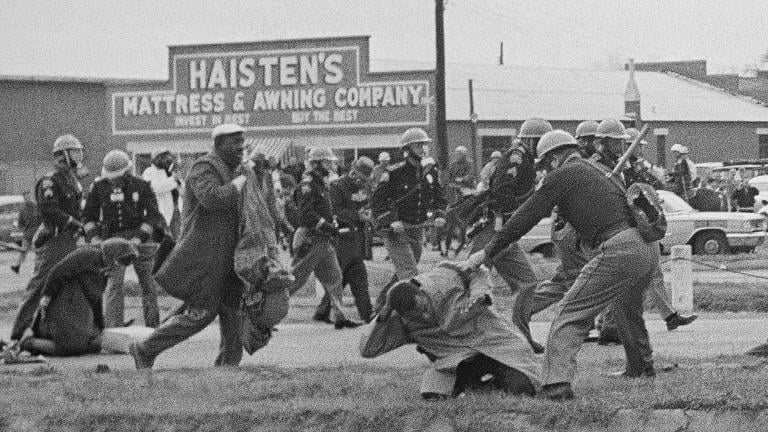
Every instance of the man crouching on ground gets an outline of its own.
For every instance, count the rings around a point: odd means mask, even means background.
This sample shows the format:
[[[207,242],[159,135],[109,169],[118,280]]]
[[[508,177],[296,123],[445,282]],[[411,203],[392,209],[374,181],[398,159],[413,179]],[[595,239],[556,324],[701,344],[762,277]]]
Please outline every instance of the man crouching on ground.
[[[488,290],[486,272],[473,269],[465,270],[448,263],[443,263],[427,273],[396,283],[388,294],[386,303],[377,317],[368,325],[360,343],[360,354],[366,358],[373,358],[409,343],[416,343],[418,351],[429,357],[433,367],[422,376],[421,393],[423,398],[430,399],[457,396],[465,391],[485,387],[500,389],[513,394],[534,395],[538,383],[539,367],[530,345],[518,329],[500,316],[493,306]]]

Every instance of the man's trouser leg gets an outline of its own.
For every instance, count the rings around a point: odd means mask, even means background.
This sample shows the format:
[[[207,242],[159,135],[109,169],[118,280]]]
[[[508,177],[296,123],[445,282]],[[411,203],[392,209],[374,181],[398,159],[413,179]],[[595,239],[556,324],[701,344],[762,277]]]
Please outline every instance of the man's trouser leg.
[[[335,322],[342,321],[346,319],[342,309],[343,290],[342,279],[342,273],[340,269],[336,252],[330,240],[326,239],[321,239],[314,244],[316,249],[315,256],[316,263],[314,267],[314,272],[329,298],[331,308],[330,313],[331,320]]]
[[[382,289],[377,297],[376,306],[376,311],[380,310],[386,302],[386,297],[389,289],[397,281],[414,277],[418,274],[418,270],[417,266],[422,253],[422,249],[421,240],[423,236],[423,228],[419,227],[409,227],[402,233],[396,233],[391,230],[386,231],[383,237],[384,244],[390,258],[394,264],[395,273],[389,283]]]
[[[329,296],[331,308],[330,315],[332,320],[345,319],[341,309],[343,288],[341,284],[341,272],[335,251],[329,240],[321,237],[313,237],[311,246],[303,250],[294,257],[292,268],[292,273],[295,278],[295,282],[289,293],[294,293],[305,284],[310,275],[314,271],[317,278],[321,283],[325,291]]]
[[[228,305],[223,302],[218,309],[220,332],[220,346],[219,353],[214,364],[217,366],[238,366],[242,358],[243,350],[241,338],[241,321],[238,315],[238,310],[236,306]]]
[[[343,276],[342,286],[348,283],[353,296],[355,300],[355,304],[359,315],[362,320],[367,322],[370,321],[372,314],[372,308],[369,291],[368,276],[366,267],[362,258],[354,258],[342,268]]]
[[[542,282],[537,288],[533,296],[532,314],[536,314],[551,305],[561,300],[573,284],[584,266],[589,261],[587,254],[592,251],[586,251],[580,246],[577,233],[571,224],[566,223],[560,230],[553,230],[551,237],[560,262],[553,277],[549,280]]]
[[[532,308],[533,298],[537,285],[536,275],[528,260],[527,256],[517,243],[512,243],[493,258],[493,265],[515,294],[511,319],[512,323],[518,327],[529,342],[533,343],[529,325]]]
[[[104,294],[104,323],[107,328],[123,327],[125,322],[124,317],[124,280],[126,269],[124,266],[116,266],[110,271]]]
[[[601,245],[597,250],[597,254],[585,266],[573,286],[566,294],[559,314],[551,325],[542,372],[543,385],[572,381],[576,371],[576,357],[596,315],[620,296],[625,303],[631,304],[631,297],[627,297],[629,291],[644,291],[650,281],[654,266],[658,264],[658,249],[643,241],[636,229],[628,229],[615,235]],[[632,325],[644,328],[642,320]],[[633,358],[628,364],[637,364],[641,362]]]
[[[665,286],[663,273],[660,266],[657,266],[657,269],[653,273],[649,288],[648,293],[662,319],[666,319],[671,315],[676,313],[675,309],[672,307],[670,295]]]
[[[32,324],[34,313],[38,307],[43,287],[51,268],[76,248],[76,240],[71,233],[65,233],[51,237],[46,244],[36,250],[34,272],[25,290],[25,297],[17,313],[12,329],[10,338],[13,340],[18,340],[26,329]]]
[[[542,282],[537,286],[533,296],[531,308],[531,315],[535,315],[553,304],[557,303],[564,298],[566,292],[569,290],[573,283],[574,279],[557,279],[553,278]]]
[[[134,266],[142,292],[142,308],[145,326],[155,328],[159,323],[159,311],[157,293],[157,284],[152,275],[152,271],[155,253],[157,250],[157,244],[143,244],[139,246],[140,255],[138,259],[134,262]]]
[[[639,286],[635,289],[623,290],[616,298],[613,303],[612,314],[615,321],[618,333],[625,351],[627,362],[625,371],[626,375],[632,377],[641,375],[643,371],[653,367],[652,350],[643,317],[643,300],[647,286]],[[650,283],[652,279],[644,278]],[[658,267],[658,260],[656,266]]]
[[[193,335],[199,332],[213,322],[217,314],[216,311],[195,307],[188,306],[183,313],[172,316],[157,328],[153,332],[148,338],[137,344],[137,348],[142,355],[152,359],[156,357],[162,352],[189,338]]]

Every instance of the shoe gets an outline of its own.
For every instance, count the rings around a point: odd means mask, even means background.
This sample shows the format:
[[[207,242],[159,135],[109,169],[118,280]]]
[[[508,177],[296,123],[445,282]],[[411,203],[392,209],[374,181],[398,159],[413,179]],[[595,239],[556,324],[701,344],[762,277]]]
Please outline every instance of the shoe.
[[[611,373],[610,376],[626,378],[652,378],[656,377],[656,373],[654,367],[651,366],[645,369],[638,374],[631,374],[627,371],[623,371],[615,372]]]
[[[123,327],[128,327],[132,325],[135,321],[136,320],[132,318],[127,321],[123,323]]]
[[[143,356],[140,351],[138,346],[138,342],[131,342],[129,345],[128,350],[131,356],[133,357],[135,366],[137,370],[147,370],[152,369],[154,363],[154,359],[147,358]]]
[[[18,274],[20,270],[20,266],[18,265],[13,265],[9,268],[15,273]]]
[[[672,331],[681,326],[687,325],[691,323],[697,319],[698,315],[694,314],[687,316],[681,316],[676,312],[665,319],[668,331]]]
[[[358,327],[362,325],[362,323],[350,320],[346,318],[342,318],[344,319],[337,320],[334,324],[334,328],[338,330],[345,328],[354,328]]]
[[[544,385],[541,390],[540,397],[548,399],[554,401],[563,401],[570,400],[574,398],[574,394],[568,381],[559,383]]]
[[[335,324],[330,319],[328,315],[316,314],[314,314],[312,318],[315,321],[321,322],[329,324]]]
[[[545,347],[537,342],[533,340],[529,341],[533,350],[535,354],[541,354],[545,352]]]
[[[745,353],[747,355],[762,357],[768,357],[768,342],[765,343],[760,345],[750,350]]]

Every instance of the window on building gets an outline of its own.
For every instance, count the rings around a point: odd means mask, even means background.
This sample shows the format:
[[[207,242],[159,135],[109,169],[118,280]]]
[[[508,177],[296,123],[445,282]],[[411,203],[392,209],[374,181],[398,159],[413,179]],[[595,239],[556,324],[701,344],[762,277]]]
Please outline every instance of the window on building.
[[[768,159],[768,135],[762,134],[758,136],[759,154],[759,158],[762,159]]]
[[[481,147],[482,145],[482,163],[485,164],[490,160],[490,155],[495,151],[503,152],[509,148],[512,142],[512,136],[482,136]]]

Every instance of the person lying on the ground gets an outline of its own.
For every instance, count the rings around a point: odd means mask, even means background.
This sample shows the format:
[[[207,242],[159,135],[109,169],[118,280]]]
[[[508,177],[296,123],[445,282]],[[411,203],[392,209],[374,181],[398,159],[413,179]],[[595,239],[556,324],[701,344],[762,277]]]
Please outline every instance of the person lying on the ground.
[[[360,341],[360,354],[366,358],[373,358],[409,343],[416,343],[418,351],[429,358],[434,366],[423,375],[420,393],[426,399],[457,396],[465,391],[484,387],[500,389],[513,394],[534,395],[539,381],[539,366],[529,343],[518,329],[499,315],[492,303],[488,288],[486,270],[463,270],[449,263],[441,263],[437,268],[408,280],[399,281],[390,290],[383,308],[366,330]]]
[[[42,290],[42,296],[31,327],[25,331],[20,343],[20,349],[36,354],[54,355],[74,355],[97,353],[101,350],[101,334],[104,327],[104,319],[102,311],[102,298],[110,271],[117,265],[131,265],[138,255],[136,248],[127,240],[115,237],[106,240],[98,246],[83,246],[71,252],[53,267]]]

